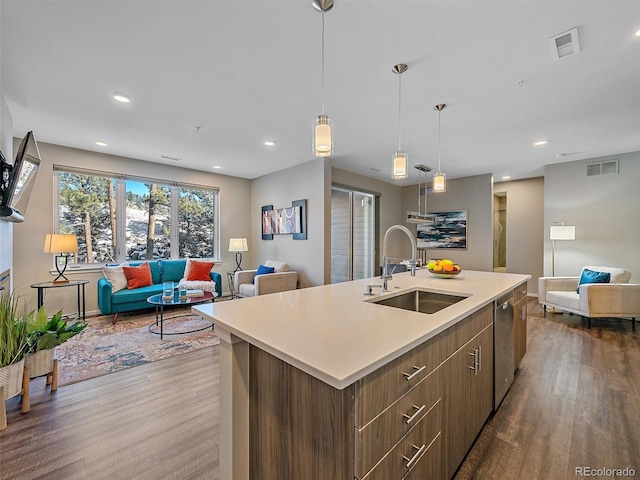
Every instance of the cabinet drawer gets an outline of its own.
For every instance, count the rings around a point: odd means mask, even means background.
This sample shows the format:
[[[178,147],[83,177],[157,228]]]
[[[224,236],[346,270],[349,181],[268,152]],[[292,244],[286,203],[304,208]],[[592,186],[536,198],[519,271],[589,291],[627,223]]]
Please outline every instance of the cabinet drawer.
[[[526,298],[527,294],[527,285],[528,284],[524,283],[521,285],[517,286],[514,290],[514,304],[517,303],[524,298]]]
[[[356,382],[356,389],[355,400],[356,410],[355,425],[357,429],[363,427],[417,384],[436,368],[441,363],[440,336],[438,335],[396,359],[392,361]]]
[[[438,401],[432,408],[408,434],[399,442],[388,453],[362,480],[389,480],[418,479],[425,480],[438,477],[430,477],[414,474],[418,471],[438,471],[440,459],[440,430],[441,408],[442,402]],[[410,467],[406,466],[411,459]]]
[[[438,336],[441,337],[442,361],[444,361],[481,331],[493,322],[493,305],[491,304],[484,307],[478,311],[471,314],[466,318],[453,325]]]
[[[356,429],[355,437],[356,447],[356,477],[360,478],[367,472],[425,415],[430,411],[432,406],[440,399],[440,370],[439,367],[362,429]]]

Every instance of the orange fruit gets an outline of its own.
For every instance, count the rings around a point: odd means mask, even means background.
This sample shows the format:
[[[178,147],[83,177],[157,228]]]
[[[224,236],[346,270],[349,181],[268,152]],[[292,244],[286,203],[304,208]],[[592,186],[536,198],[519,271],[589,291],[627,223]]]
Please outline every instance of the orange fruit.
[[[454,269],[453,265],[451,265],[447,264],[443,266],[443,270],[446,272],[450,272],[454,271]]]
[[[441,272],[443,269],[443,267],[438,264],[434,266],[433,271],[436,272]]]

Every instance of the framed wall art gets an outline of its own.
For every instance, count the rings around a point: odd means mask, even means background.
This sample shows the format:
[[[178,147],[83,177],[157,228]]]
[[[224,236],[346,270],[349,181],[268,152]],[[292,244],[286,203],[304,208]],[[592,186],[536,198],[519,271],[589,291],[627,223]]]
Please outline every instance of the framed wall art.
[[[293,202],[291,207],[275,209],[270,205],[261,207],[262,237],[263,240],[273,240],[273,235],[292,234],[294,240],[307,239],[306,226],[306,200],[298,200]]]
[[[417,225],[417,247],[424,249],[461,249],[466,250],[468,241],[467,232],[468,210],[460,210],[456,211],[433,213],[437,219],[433,224],[427,223]]]

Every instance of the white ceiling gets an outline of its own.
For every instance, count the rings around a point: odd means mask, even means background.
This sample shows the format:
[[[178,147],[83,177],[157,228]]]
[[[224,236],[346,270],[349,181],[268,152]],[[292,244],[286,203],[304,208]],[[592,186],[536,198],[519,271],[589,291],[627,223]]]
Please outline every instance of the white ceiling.
[[[441,115],[441,164],[449,179],[492,172],[498,182],[505,174],[517,179],[542,175],[546,164],[640,150],[640,38],[634,35],[640,27],[640,1],[431,0],[335,0],[335,7],[325,15],[325,110],[335,124],[333,166],[391,183],[391,158],[398,145],[398,76],[391,71],[396,63],[407,63],[410,69],[402,75],[402,144],[411,165],[422,163],[436,168],[438,155],[438,115],[433,105],[448,103]],[[221,174],[253,178],[311,160],[311,127],[321,108],[321,14],[312,8],[311,0],[107,1],[1,0],[1,88],[12,115],[15,137],[32,130],[39,141],[208,171],[217,163]],[[547,38],[579,26],[581,54],[553,62]],[[116,91],[131,96],[131,104],[121,104],[111,98]],[[417,184],[418,172],[411,168],[410,178],[395,184]],[[549,144],[535,148],[532,142],[545,138]],[[277,141],[275,148],[263,146],[269,138]],[[182,159],[178,162],[161,159],[161,155]],[[95,141],[107,141],[108,147],[96,147]]]

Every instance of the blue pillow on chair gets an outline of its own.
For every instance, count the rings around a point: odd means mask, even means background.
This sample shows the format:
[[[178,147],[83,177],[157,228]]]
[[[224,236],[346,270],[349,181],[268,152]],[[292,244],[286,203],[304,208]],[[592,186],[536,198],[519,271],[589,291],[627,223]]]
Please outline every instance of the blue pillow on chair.
[[[577,293],[579,293],[580,286],[581,284],[600,283],[610,283],[610,273],[593,271],[588,269],[584,269],[578,284]]]
[[[270,274],[274,273],[275,269],[274,267],[267,267],[263,265],[259,265],[253,280],[252,279],[252,283],[255,283],[255,276],[266,274]]]

